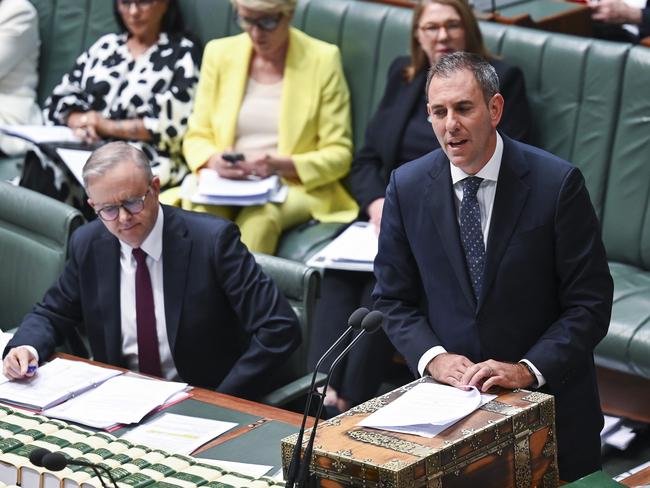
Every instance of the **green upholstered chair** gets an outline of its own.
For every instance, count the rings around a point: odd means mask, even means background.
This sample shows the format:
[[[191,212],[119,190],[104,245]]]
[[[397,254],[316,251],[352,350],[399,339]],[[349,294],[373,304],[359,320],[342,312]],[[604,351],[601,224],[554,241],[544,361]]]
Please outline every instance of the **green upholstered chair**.
[[[62,270],[67,256],[68,243],[71,233],[84,222],[79,211],[69,206],[33,191],[0,182],[0,270],[0,329],[5,330],[15,328],[58,277]]]
[[[319,292],[320,276],[316,270],[300,263],[272,256],[261,254],[255,254],[255,259],[265,272],[275,283],[288,300],[299,320],[302,334],[302,343],[291,357],[283,372],[285,385],[275,390],[264,397],[261,402],[275,406],[283,406],[307,393],[311,380],[311,374],[307,365],[307,358],[311,334],[312,319],[314,310],[315,302]],[[318,374],[319,384],[325,376]]]

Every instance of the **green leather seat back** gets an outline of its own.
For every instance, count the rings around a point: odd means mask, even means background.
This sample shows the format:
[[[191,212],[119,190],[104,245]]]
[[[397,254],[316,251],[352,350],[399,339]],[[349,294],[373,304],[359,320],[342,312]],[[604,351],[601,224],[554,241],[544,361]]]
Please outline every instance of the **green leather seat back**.
[[[43,296],[62,271],[67,256],[68,240],[73,230],[83,223],[83,218],[78,210],[38,193],[19,187],[0,182],[0,270],[0,329],[6,330],[17,326],[21,320]]]
[[[644,270],[650,270],[650,100],[648,93],[650,82],[650,50],[642,47],[633,47],[630,52],[623,71],[624,79],[622,86],[620,114],[615,122],[617,128],[614,141],[603,224],[603,236],[607,249],[609,259],[633,265]]]
[[[650,379],[650,273],[630,265],[610,262],[610,270],[615,283],[614,296],[614,303],[608,333],[604,340],[597,346],[595,358],[598,365],[612,369],[645,377]]]
[[[302,8],[302,24],[295,24],[308,34],[339,46],[342,54],[342,61],[351,95],[353,138],[357,148],[363,143],[366,127],[383,93],[388,67],[395,57],[408,52],[411,10],[374,3],[349,0],[301,0],[300,4]]]
[[[188,31],[203,47],[209,40],[235,34],[240,31],[233,19],[233,10],[231,4],[228,0],[177,0],[181,10]]]
[[[521,67],[525,76],[527,93],[534,121],[532,143],[575,164],[583,172],[592,201],[598,214],[602,216],[611,154],[611,146],[617,124],[618,100],[628,45],[594,40],[514,27],[507,27],[490,23],[480,23],[487,44],[492,51],[511,63]]]
[[[302,343],[292,355],[285,369],[286,381],[292,381],[310,372],[307,364],[313,314],[316,300],[319,294],[320,278],[318,271],[301,263],[263,254],[255,253],[255,259],[267,276],[271,278],[290,303],[300,322],[302,335]]]
[[[113,2],[108,0],[31,0],[38,12],[41,43],[41,54],[39,62],[39,81],[38,100],[41,105],[60,81],[63,75],[71,69],[76,58],[100,36],[110,32],[115,32],[117,28],[113,14]]]

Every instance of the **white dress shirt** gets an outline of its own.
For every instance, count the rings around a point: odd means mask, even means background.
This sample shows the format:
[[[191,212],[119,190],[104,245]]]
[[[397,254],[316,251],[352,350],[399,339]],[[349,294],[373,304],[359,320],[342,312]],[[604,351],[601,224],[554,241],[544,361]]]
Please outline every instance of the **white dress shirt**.
[[[484,167],[476,175],[469,175],[459,168],[450,163],[450,169],[455,198],[455,203],[458,223],[460,220],[460,209],[463,196],[463,180],[468,177],[475,176],[483,178],[476,195],[480,211],[482,232],[486,253],[488,248],[488,237],[499,174],[503,151],[503,140],[497,131],[495,151]],[[443,346],[434,346],[423,354],[418,363],[418,371],[422,377],[427,373],[426,367],[437,355],[447,352]],[[532,368],[535,373],[538,387],[542,386],[546,381],[539,371],[530,361],[523,359]]]
[[[147,255],[146,260],[150,275],[153,292],[156,326],[161,364],[163,375],[166,379],[177,380],[179,376],[174,364],[167,335],[163,282],[162,237],[164,217],[160,206],[154,227],[140,247]],[[138,358],[135,281],[136,263],[135,259],[132,255],[132,247],[120,240],[120,281],[121,329],[122,355],[129,369],[138,371]]]

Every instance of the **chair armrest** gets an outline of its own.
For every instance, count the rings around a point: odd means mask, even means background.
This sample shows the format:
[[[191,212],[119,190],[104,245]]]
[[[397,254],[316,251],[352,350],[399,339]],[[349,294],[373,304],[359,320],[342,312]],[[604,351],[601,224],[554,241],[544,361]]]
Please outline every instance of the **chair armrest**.
[[[312,373],[309,373],[271,392],[263,397],[260,401],[265,404],[277,407],[280,407],[308,393],[311,382]],[[316,378],[315,386],[320,386],[325,383],[326,375],[327,374],[318,372]]]

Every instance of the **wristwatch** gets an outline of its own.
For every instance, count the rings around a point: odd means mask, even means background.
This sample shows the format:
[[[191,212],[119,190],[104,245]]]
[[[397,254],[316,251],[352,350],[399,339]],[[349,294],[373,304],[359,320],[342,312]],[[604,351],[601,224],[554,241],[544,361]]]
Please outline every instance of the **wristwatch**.
[[[533,369],[532,368],[527,362],[521,361],[520,360],[519,364],[523,365],[527,370],[530,374],[532,376],[533,380],[532,384],[527,387],[533,388],[537,388],[538,387],[538,383],[537,376]]]

